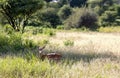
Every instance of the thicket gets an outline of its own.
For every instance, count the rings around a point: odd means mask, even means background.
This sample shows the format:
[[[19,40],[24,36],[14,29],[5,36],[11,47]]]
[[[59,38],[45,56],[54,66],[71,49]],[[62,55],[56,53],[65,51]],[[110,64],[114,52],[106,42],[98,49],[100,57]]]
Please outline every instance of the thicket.
[[[32,40],[24,39],[23,38],[21,33],[17,32],[17,33],[13,30],[10,29],[12,28],[8,28],[7,32],[6,33],[6,28],[0,28],[0,53],[5,53],[9,52],[10,53],[11,52],[16,53],[20,52],[24,52],[25,49],[32,49],[37,47],[37,43],[36,45]],[[8,27],[7,25],[6,27]]]
[[[73,28],[78,28],[85,27],[90,29],[93,30],[100,26],[119,26],[120,24],[120,4],[119,0],[60,0],[57,2],[52,2],[52,0],[44,0],[44,2],[36,0],[37,1],[30,0],[32,1],[19,2],[16,0],[12,1],[8,1],[8,4],[5,4],[4,1],[1,1],[0,6],[0,18],[0,23],[4,25],[6,24],[10,24],[13,28],[15,30],[21,30],[20,27],[23,26],[22,28],[23,30],[25,26],[35,26],[47,28],[60,28],[56,26],[63,26],[63,27],[68,29]],[[78,8],[77,9],[77,10],[74,9]],[[19,4],[14,4],[17,3]],[[10,4],[9,6],[7,5]],[[38,6],[33,6],[36,5]],[[20,7],[22,8],[17,8]],[[6,16],[7,13],[7,18]],[[83,8],[84,6],[84,10]],[[11,17],[11,21],[10,19]],[[40,3],[37,3],[38,2]],[[38,5],[39,4],[41,5]],[[14,7],[15,6],[17,7]],[[30,7],[27,7],[28,6]]]
[[[85,8],[78,9],[80,8],[75,9],[74,13],[65,21],[65,26],[67,27],[64,27],[68,29],[71,28],[79,28],[83,27],[83,26],[92,30],[93,29],[97,28],[98,24],[97,26],[97,19],[98,21],[97,14],[92,11],[92,9],[90,9],[83,7]]]
[[[94,13],[95,12],[98,14],[99,18],[98,17],[99,21],[99,25],[101,26],[105,26],[103,27],[108,26],[116,26],[120,25],[120,17],[119,13],[120,5],[118,4],[120,4],[119,0],[100,0],[96,1],[96,0],[91,1],[93,0],[88,0],[88,6],[94,9]]]
[[[72,13],[73,12],[71,7],[68,5],[63,5],[65,6],[61,7],[58,13],[58,14],[62,21],[63,19],[63,21],[66,20]]]
[[[49,23],[51,27],[56,28],[57,25],[61,24],[61,21],[55,9],[53,8],[48,8],[44,9],[41,13],[40,11],[40,14],[38,18],[40,20],[44,23],[44,22],[48,22]]]

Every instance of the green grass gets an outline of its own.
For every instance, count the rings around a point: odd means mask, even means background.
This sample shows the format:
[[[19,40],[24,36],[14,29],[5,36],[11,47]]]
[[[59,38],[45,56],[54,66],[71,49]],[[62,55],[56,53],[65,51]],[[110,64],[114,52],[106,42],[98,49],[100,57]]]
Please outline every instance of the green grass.
[[[20,57],[12,57],[8,56],[4,58],[1,58],[0,61],[0,77],[3,78],[112,78],[119,78],[120,76],[119,71],[120,73],[120,66],[119,68],[120,62],[120,61],[113,61],[110,59],[104,59],[102,58],[94,59],[88,63],[83,60],[82,60],[72,63],[73,62],[69,60],[62,60],[59,62],[55,63],[50,61],[46,59],[47,60],[42,61],[37,58],[32,58],[32,59],[28,61],[27,59]],[[67,62],[69,61],[69,63]]]
[[[65,46],[73,46],[74,45],[74,41],[70,40],[66,40],[63,42]]]

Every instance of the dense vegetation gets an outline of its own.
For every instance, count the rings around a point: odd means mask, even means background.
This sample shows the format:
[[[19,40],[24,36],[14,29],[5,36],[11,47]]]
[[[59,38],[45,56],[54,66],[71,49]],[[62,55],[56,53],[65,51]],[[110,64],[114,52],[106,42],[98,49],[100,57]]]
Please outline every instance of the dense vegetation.
[[[54,0],[0,0],[0,78],[119,78],[120,76],[119,71],[120,73],[120,38],[118,33],[116,37],[114,34],[97,33],[100,32],[120,32],[120,1],[118,0]],[[50,61],[49,59],[41,60],[38,51],[37,47],[47,45],[45,49],[45,53],[54,52],[62,54],[62,59],[59,61]],[[92,31],[98,31],[96,32],[90,32]],[[88,33],[82,33],[86,31]]]
[[[0,23],[4,26],[5,24],[9,24],[17,31],[21,31],[23,32],[26,26],[33,26],[46,27],[50,27],[57,28],[57,26],[61,26],[66,29],[74,28],[78,28],[85,27],[91,30],[95,30],[99,27],[104,26],[102,27],[111,26],[119,26],[120,22],[120,13],[119,15],[120,9],[120,4],[119,0],[80,0],[62,0],[54,2],[55,1],[49,0],[44,0],[46,1],[40,0],[31,0],[27,1],[17,0],[1,0],[0,7],[0,15],[1,19]]]

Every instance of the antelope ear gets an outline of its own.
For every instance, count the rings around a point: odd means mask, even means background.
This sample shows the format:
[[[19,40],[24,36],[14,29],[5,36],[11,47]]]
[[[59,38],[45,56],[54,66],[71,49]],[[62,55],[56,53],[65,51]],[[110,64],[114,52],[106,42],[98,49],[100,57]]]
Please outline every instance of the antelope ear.
[[[47,46],[45,45],[41,48],[39,45],[39,50],[41,51]]]

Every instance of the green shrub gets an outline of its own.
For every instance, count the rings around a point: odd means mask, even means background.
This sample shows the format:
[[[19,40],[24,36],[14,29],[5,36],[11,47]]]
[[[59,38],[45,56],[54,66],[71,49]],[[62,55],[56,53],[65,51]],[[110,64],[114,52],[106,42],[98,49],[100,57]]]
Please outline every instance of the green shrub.
[[[21,35],[17,33],[11,34],[10,35],[2,33],[1,35],[0,33],[0,44],[1,50],[0,51],[7,51],[14,50],[12,51],[24,49],[22,48],[24,47],[22,43],[22,39]]]
[[[49,36],[54,36],[56,34],[54,30],[49,28],[44,28],[43,30],[43,34],[45,34]]]
[[[1,34],[0,32],[0,52],[13,52],[18,53],[16,52],[21,51],[25,49],[26,48],[27,49],[31,48],[35,48],[36,46],[36,45],[33,41],[29,40],[25,40],[22,38],[22,34],[18,33],[6,34],[2,32]]]
[[[83,8],[77,8],[73,14],[65,21],[65,25],[66,27],[64,28],[79,28],[83,26],[92,30],[92,29],[96,29],[98,25],[97,24],[97,19],[98,21],[97,14],[96,14],[91,10],[93,9]]]
[[[9,46],[9,35],[8,37],[5,33],[1,32],[0,33],[0,52],[6,51],[7,49],[8,44]]]
[[[35,48],[36,46],[36,45],[33,41],[33,40],[26,39],[26,41],[25,39],[23,43],[25,47],[26,48]]]
[[[43,29],[45,28],[41,27],[35,27],[34,29],[33,27],[32,34],[35,35],[41,33],[43,33]]]
[[[117,17],[117,12],[115,11],[104,11],[106,12],[102,14],[100,18],[100,22],[102,26],[110,26],[115,25],[116,15]]]
[[[65,46],[73,46],[74,45],[74,41],[70,40],[66,40],[63,42]]]
[[[68,5],[63,5],[65,6],[61,7],[58,13],[59,17],[63,20],[67,19],[72,13],[72,8]]]
[[[38,45],[44,46],[43,45],[49,44],[49,40],[45,39],[42,39],[39,43],[38,41]]]
[[[4,31],[8,33],[9,34],[10,34],[14,33],[14,29],[12,28],[13,27],[8,24],[7,24],[5,25],[4,26]]]
[[[32,34],[35,35],[38,33],[37,30],[38,29],[33,29],[33,30]]]
[[[115,8],[116,6],[115,10],[116,9],[118,17],[119,15],[120,17],[120,5],[116,5]]]
[[[83,13],[79,20],[78,26],[79,25],[87,27],[85,28],[96,29],[95,25],[96,26],[97,26],[96,23],[98,19],[96,14],[94,12],[93,13],[91,9],[86,9]]]
[[[40,14],[38,18],[40,19],[38,20],[41,20],[44,24],[44,21],[46,25],[46,21],[48,23],[50,23],[50,25],[54,28],[56,28],[57,25],[61,24],[61,21],[58,15],[57,14],[56,10],[53,8],[45,8]]]
[[[16,50],[22,50],[24,47],[23,42],[22,44],[23,40],[22,37],[20,33],[15,33],[10,35],[8,36],[10,36],[9,41],[9,47],[10,45],[11,49]]]
[[[64,29],[64,26],[63,25],[59,25],[58,24],[57,29]]]

